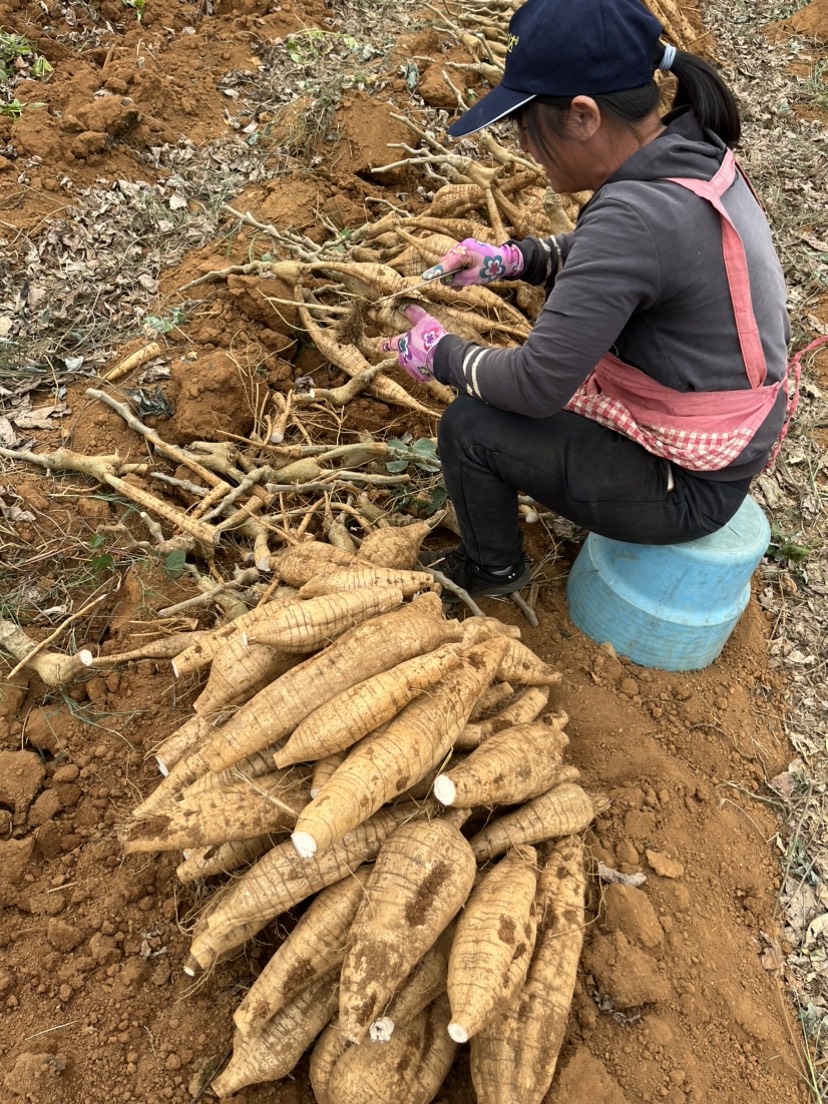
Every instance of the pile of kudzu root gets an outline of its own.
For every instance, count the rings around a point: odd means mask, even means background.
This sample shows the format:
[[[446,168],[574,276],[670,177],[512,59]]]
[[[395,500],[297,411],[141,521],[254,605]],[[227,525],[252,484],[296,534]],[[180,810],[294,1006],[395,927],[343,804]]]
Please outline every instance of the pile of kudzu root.
[[[372,170],[378,175],[405,165],[425,165],[440,184],[426,211],[415,214],[401,209],[319,244],[305,236],[263,223],[252,214],[227,207],[229,214],[268,236],[270,259],[210,271],[178,290],[183,295],[199,285],[241,276],[260,280],[255,291],[285,323],[305,331],[324,358],[351,379],[348,385],[307,395],[299,386],[291,392],[292,411],[283,418],[287,430],[309,400],[328,401],[339,407],[362,391],[388,404],[434,418],[453,397],[451,390],[433,380],[418,390],[425,402],[400,381],[405,376],[382,350],[383,339],[411,327],[402,309],[412,301],[421,304],[451,332],[467,340],[502,346],[524,341],[543,302],[543,290],[526,286],[449,288],[437,281],[422,287],[420,274],[466,237],[500,244],[509,237],[570,231],[584,196],[557,196],[550,192],[540,169],[488,136],[479,140],[492,165],[449,151],[410,119],[401,117],[423,148],[404,146],[405,159]],[[275,421],[284,410],[283,397],[273,395]]]
[[[249,213],[227,208],[232,217],[255,227],[267,240],[269,258],[207,272],[178,291],[214,281],[251,276],[291,338],[304,331],[325,359],[349,378],[338,387],[319,387],[299,378],[287,391],[253,387],[254,425],[247,439],[173,446],[106,390],[89,387],[86,397],[111,408],[146,441],[148,457],[135,462],[119,456],[85,456],[62,447],[49,454],[0,448],[0,459],[35,465],[54,473],[80,473],[140,507],[116,528],[129,549],[159,558],[187,556],[187,568],[206,594],[228,565],[225,550],[238,551],[260,576],[269,573],[272,548],[309,535],[348,542],[347,529],[387,523],[391,495],[412,481],[407,473],[388,475],[389,447],[378,440],[332,448],[319,443],[315,425],[338,426],[343,406],[363,392],[398,411],[413,411],[431,436],[442,407],[454,394],[437,381],[415,386],[382,350],[382,340],[409,328],[404,304],[417,301],[458,336],[495,346],[524,341],[543,302],[543,289],[511,284],[453,289],[436,282],[419,289],[420,274],[465,236],[500,244],[510,236],[558,233],[571,229],[585,195],[557,196],[549,191],[542,169],[487,133],[477,139],[484,161],[448,148],[412,119],[399,117],[412,132],[412,145],[400,144],[401,159],[371,171],[421,170],[430,201],[426,212],[394,208],[378,220],[344,230],[321,244],[297,232],[264,224]],[[498,80],[505,54],[506,27],[514,0],[470,0],[451,16],[451,4],[442,15],[446,30],[478,57],[471,66],[488,79]],[[23,664],[35,665],[54,686],[77,669],[76,657],[29,656],[34,644],[11,625],[0,623],[0,642]],[[693,44],[693,31],[672,0],[649,3],[675,42]],[[111,384],[124,382],[164,351],[152,341],[111,370],[104,379]],[[154,491],[160,487],[186,501],[186,511]],[[133,522],[137,517],[149,531],[149,539],[136,539]],[[210,575],[203,574],[192,561],[209,561]],[[237,587],[240,574],[223,585]]]
[[[219,1096],[288,1075],[312,1043],[311,1084],[320,1104],[425,1104],[435,1098],[461,1044],[470,1041],[472,1077],[480,1102],[540,1103],[552,1079],[573,992],[582,939],[585,879],[579,835],[605,805],[578,786],[578,771],[564,763],[566,714],[543,715],[558,675],[519,640],[519,630],[488,616],[449,620],[431,575],[415,567],[427,524],[377,530],[364,539],[357,555],[311,540],[285,551],[273,564],[282,583],[268,601],[199,639],[172,660],[177,677],[210,667],[193,716],[156,750],[164,778],[120,832],[126,852],[182,849],[181,883],[231,875],[214,891],[194,929],[186,972],[196,976],[235,954],[279,916],[313,898],[236,1010],[232,1061],[211,1085]]]
[[[390,143],[400,158],[371,170],[374,177],[402,170],[420,172],[430,202],[425,212],[396,207],[379,219],[356,228],[350,227],[321,244],[302,234],[264,223],[252,213],[225,207],[231,216],[269,237],[268,259],[211,271],[179,289],[182,294],[197,285],[238,275],[278,281],[290,292],[284,297],[256,288],[280,318],[303,329],[326,359],[350,377],[353,384],[324,395],[339,406],[362,390],[391,405],[437,415],[394,378],[397,363],[383,358],[382,339],[407,330],[411,324],[402,310],[406,303],[419,302],[451,332],[467,340],[495,346],[524,341],[543,302],[544,289],[503,284],[450,289],[437,281],[421,287],[420,274],[465,237],[500,245],[509,238],[565,233],[574,227],[579,209],[590,193],[554,194],[541,167],[488,132],[474,137],[482,159],[445,146],[431,130],[408,116],[391,115],[411,132],[411,143]],[[467,64],[448,62],[442,76],[464,107],[464,95],[452,82],[457,70],[470,71],[494,84],[501,79],[507,48],[507,23],[517,4],[512,0],[472,0],[461,5],[446,4],[436,26],[467,49],[475,60]],[[696,35],[675,0],[649,0],[648,6],[665,27],[665,38],[692,49]],[[451,391],[433,380],[422,393],[440,406],[452,399]],[[669,78],[659,77],[665,88],[665,109],[670,98]]]

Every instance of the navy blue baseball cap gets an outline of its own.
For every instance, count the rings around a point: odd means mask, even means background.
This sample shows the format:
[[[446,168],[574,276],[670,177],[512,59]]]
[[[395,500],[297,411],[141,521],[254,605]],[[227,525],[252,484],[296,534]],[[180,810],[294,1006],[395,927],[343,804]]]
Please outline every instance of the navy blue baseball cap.
[[[538,96],[566,96],[606,94],[642,87],[653,78],[652,56],[663,29],[661,24],[645,7],[642,0],[528,0],[514,14],[510,22],[504,73],[501,82],[447,129],[449,134],[458,137],[472,133],[509,115]]]

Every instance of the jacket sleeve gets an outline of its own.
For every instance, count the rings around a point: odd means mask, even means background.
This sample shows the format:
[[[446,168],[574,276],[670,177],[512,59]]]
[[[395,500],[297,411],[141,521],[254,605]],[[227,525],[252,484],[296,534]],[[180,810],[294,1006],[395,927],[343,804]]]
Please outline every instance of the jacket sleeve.
[[[601,357],[609,351],[633,314],[646,310],[658,300],[661,282],[658,252],[647,223],[630,204],[606,196],[586,209],[576,230],[566,236],[567,255],[539,317],[523,346],[496,350],[449,335],[441,339],[435,350],[434,375],[441,382],[496,407],[535,418],[546,417],[562,409]]]
[[[509,244],[516,246],[522,254],[524,263],[520,274],[515,278],[526,283],[537,286],[544,285],[551,288],[568,252],[570,243],[574,232],[544,238],[530,237],[519,240],[510,239]]]

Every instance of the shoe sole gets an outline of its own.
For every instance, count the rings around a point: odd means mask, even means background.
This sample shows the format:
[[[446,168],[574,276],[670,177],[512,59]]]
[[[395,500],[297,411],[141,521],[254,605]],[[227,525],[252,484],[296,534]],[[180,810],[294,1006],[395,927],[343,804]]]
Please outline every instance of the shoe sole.
[[[471,589],[466,592],[473,599],[479,598],[507,596],[521,590],[529,583],[531,576],[530,568],[526,567],[519,578],[510,582],[499,585],[495,584],[479,589]],[[444,604],[453,604],[463,601],[460,597],[449,591],[444,589],[441,596]]]

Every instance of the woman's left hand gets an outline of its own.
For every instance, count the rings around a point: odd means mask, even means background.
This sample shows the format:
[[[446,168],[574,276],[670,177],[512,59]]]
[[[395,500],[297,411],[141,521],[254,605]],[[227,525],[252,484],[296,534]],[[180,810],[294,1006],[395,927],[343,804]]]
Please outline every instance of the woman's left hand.
[[[432,368],[434,351],[439,340],[446,335],[446,331],[440,323],[422,308],[413,304],[405,308],[404,313],[414,325],[408,332],[383,342],[382,349],[387,352],[396,352],[400,364],[410,376],[421,383],[433,378]]]

